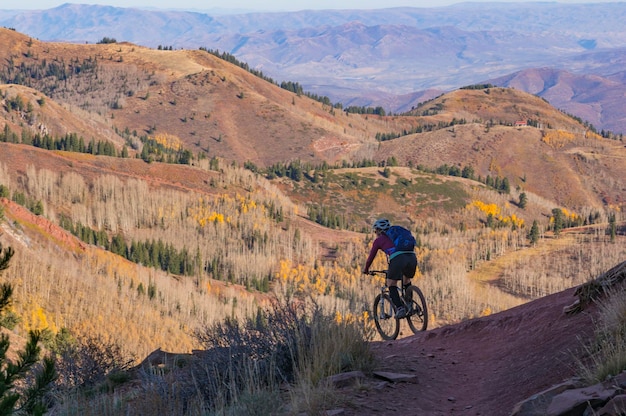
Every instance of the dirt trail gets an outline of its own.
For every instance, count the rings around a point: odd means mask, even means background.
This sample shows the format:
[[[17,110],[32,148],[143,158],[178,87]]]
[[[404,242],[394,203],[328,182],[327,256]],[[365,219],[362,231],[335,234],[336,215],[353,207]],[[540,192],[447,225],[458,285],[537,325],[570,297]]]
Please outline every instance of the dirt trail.
[[[360,389],[348,388],[345,393],[352,404],[344,409],[344,415],[385,414],[435,416],[459,414],[466,415],[503,416],[509,415],[515,404],[548,387],[576,375],[575,356],[582,347],[582,340],[591,338],[594,329],[592,317],[596,314],[595,306],[575,315],[566,315],[562,310],[575,300],[573,288],[493,315],[439,328],[420,334],[389,342],[378,342],[373,345],[374,352],[382,361],[381,370],[416,375],[416,383],[403,382],[380,385],[379,381],[369,380]],[[409,329],[403,326],[405,333]]]

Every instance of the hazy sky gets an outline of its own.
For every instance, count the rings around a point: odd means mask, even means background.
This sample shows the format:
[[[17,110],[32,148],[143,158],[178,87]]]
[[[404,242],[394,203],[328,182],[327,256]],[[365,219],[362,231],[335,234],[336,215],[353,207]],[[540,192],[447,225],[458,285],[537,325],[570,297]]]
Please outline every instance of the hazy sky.
[[[170,9],[202,10],[221,9],[234,9],[268,11],[287,11],[313,9],[369,9],[407,6],[416,7],[427,7],[444,6],[464,2],[460,0],[267,0],[263,1],[255,0],[230,0],[226,1],[220,0],[81,0],[77,1],[65,0],[29,0],[25,2],[10,2],[6,0],[0,0],[0,9],[10,10],[21,9],[46,9],[53,8],[65,3],[110,5],[120,7],[152,7]],[[613,2],[617,0],[559,0],[558,3],[593,3]],[[476,1],[509,2],[530,2],[525,0],[472,0]]]

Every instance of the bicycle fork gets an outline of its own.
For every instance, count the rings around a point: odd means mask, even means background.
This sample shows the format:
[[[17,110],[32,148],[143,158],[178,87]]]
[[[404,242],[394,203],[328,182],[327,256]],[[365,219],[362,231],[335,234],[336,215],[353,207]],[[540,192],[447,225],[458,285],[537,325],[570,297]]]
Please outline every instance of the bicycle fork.
[[[394,307],[393,302],[390,300],[388,288],[386,285],[381,287],[381,303],[380,314],[379,319],[390,319],[393,315]]]

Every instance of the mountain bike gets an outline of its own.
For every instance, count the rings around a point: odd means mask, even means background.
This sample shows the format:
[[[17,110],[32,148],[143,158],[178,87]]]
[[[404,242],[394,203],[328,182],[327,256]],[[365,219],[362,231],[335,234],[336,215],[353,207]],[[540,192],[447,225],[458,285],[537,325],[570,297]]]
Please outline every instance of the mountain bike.
[[[380,288],[380,293],[376,295],[373,305],[373,312],[375,325],[379,333],[384,340],[395,340],[399,334],[401,319],[396,318],[396,308],[391,299],[389,292],[389,287],[385,284]],[[421,290],[416,286],[412,284],[406,288],[399,288],[403,304],[407,311],[406,318],[407,322],[414,334],[426,330],[428,325],[428,312],[425,298]],[[387,270],[370,270],[368,274],[373,275],[378,274],[387,276]]]

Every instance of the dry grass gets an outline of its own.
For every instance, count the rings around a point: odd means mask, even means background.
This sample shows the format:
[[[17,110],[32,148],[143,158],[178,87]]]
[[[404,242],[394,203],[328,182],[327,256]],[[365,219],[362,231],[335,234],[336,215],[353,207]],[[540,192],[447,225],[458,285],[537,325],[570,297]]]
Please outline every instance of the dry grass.
[[[68,393],[61,392],[54,414],[67,415],[76,414],[113,415],[122,414],[213,415],[289,415],[302,413],[319,414],[345,399],[336,395],[326,378],[341,371],[360,370],[366,372],[373,368],[374,359],[367,345],[367,338],[362,321],[338,322],[333,315],[316,307],[306,308],[300,303],[279,302],[280,308],[273,307],[264,317],[264,322],[227,320],[222,323],[205,327],[197,335],[206,349],[197,359],[191,359],[183,364],[161,367],[142,367],[133,381],[100,391],[82,388]],[[112,376],[106,383],[111,386]]]
[[[599,304],[600,312],[600,319],[597,324],[595,341],[590,345],[586,345],[586,350],[588,357],[584,360],[579,358],[579,371],[584,380],[589,384],[593,384],[604,381],[613,376],[617,375],[626,369],[626,295],[623,289],[624,278],[626,278],[626,263],[621,263],[622,267],[620,278],[613,282],[610,287],[603,285],[607,282],[597,282],[604,287],[604,292],[595,296],[594,301]]]

